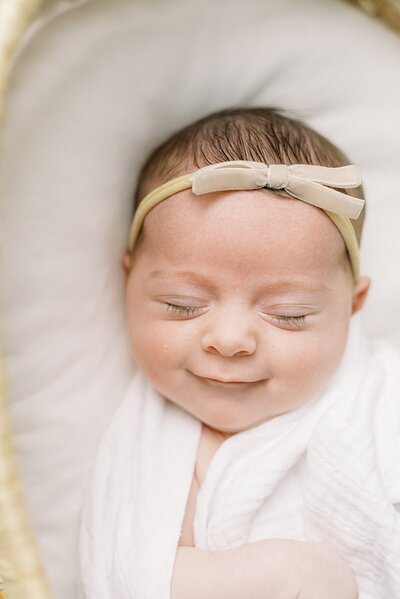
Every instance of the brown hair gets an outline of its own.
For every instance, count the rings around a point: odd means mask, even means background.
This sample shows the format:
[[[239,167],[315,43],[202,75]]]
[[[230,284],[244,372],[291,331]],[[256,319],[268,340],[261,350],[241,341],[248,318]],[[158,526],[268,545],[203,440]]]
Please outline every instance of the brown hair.
[[[268,164],[280,163],[285,164],[313,164],[330,167],[343,166],[351,163],[347,156],[330,141],[297,119],[287,116],[282,109],[272,107],[238,108],[227,109],[207,115],[175,133],[152,152],[140,171],[135,198],[135,210],[143,198],[153,189],[171,179],[210,164],[233,160],[259,161]],[[358,219],[351,221],[360,245],[365,212],[365,205]],[[347,190],[346,194],[364,199],[362,187]],[[273,193],[288,196],[283,189]]]

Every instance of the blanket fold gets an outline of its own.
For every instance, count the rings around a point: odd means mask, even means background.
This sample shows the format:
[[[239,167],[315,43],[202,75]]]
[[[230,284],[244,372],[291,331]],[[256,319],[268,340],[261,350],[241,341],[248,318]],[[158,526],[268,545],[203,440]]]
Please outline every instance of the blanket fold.
[[[340,364],[328,385],[306,405],[228,438],[213,456],[197,499],[194,527],[196,548],[222,550],[267,538],[294,538],[300,540],[320,540],[335,548],[347,561],[356,573],[361,599],[398,599],[400,595],[400,353],[386,341],[370,341],[364,336],[360,313],[351,318],[346,348]],[[138,371],[100,444],[82,518],[81,533],[81,599],[169,599],[174,562],[201,434],[201,423],[158,393]]]

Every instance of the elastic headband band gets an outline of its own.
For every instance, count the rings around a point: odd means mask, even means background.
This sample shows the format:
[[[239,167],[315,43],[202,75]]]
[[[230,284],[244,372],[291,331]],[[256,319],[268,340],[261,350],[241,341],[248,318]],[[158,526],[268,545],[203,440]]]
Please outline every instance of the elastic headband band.
[[[358,219],[366,201],[329,188],[355,188],[361,186],[361,177],[359,168],[353,165],[338,167],[325,167],[314,165],[291,165],[277,164],[267,165],[261,162],[243,161],[229,161],[210,165],[171,180],[156,188],[145,197],[139,205],[131,226],[128,244],[128,250],[132,252],[144,220],[148,212],[160,202],[181,191],[192,188],[192,194],[199,195],[218,191],[243,190],[283,189],[293,197],[323,209],[340,231],[348,251],[355,282],[357,283],[360,275],[359,247],[355,231],[349,219]]]

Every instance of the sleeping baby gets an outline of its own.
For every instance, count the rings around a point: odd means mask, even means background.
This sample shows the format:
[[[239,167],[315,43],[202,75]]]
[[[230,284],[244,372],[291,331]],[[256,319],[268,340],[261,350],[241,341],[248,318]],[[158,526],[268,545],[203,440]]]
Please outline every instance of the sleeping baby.
[[[359,171],[337,147],[306,125],[275,108],[234,108],[211,114],[177,132],[151,154],[140,173],[128,249],[122,260],[126,286],[127,325],[137,372],[100,445],[82,521],[81,538],[81,596],[87,599],[334,599],[400,599],[400,356],[388,342],[365,339],[359,318],[371,281],[360,274],[359,249],[366,206]]]

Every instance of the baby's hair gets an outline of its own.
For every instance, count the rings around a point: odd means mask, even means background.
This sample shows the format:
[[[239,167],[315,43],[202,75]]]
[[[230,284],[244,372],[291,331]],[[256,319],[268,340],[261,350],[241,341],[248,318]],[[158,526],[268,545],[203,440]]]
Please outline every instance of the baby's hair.
[[[282,109],[274,107],[238,107],[227,109],[210,114],[192,123],[175,133],[152,152],[140,171],[135,198],[135,210],[146,195],[155,188],[169,180],[210,164],[234,160],[243,160],[263,162],[267,164],[312,164],[331,167],[336,167],[351,164],[347,156],[330,141],[297,119],[285,115]],[[360,245],[365,212],[365,205],[358,219],[352,222]],[[346,194],[364,199],[362,187],[346,190]],[[290,198],[283,189],[273,193]]]

